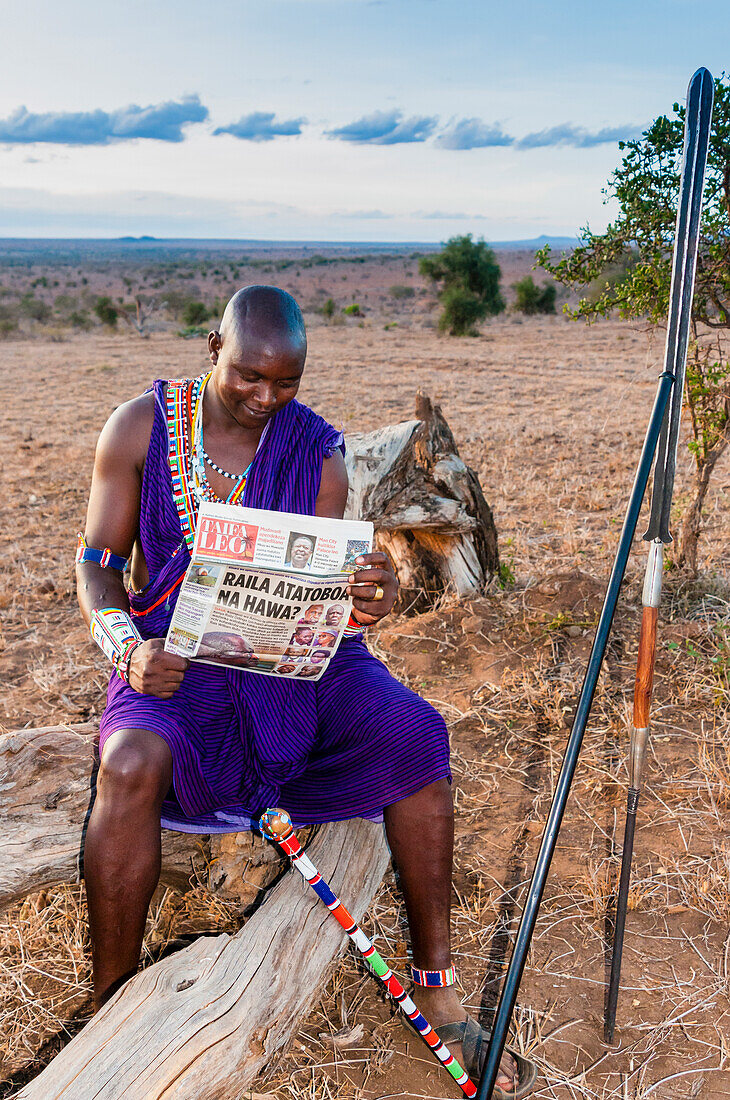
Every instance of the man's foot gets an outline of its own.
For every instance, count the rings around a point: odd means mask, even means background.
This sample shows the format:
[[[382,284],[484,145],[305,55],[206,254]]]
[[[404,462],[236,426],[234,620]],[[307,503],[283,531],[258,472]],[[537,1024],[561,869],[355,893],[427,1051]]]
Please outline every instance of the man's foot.
[[[466,1020],[468,1015],[461,1003],[455,987],[429,987],[415,986],[411,994],[413,999],[431,1026],[435,1029],[447,1023],[458,1023]],[[500,1061],[500,1070],[496,1082],[497,1086],[506,1092],[515,1092],[519,1085],[517,1063],[506,1051]],[[464,1068],[462,1043],[446,1043],[451,1053]]]

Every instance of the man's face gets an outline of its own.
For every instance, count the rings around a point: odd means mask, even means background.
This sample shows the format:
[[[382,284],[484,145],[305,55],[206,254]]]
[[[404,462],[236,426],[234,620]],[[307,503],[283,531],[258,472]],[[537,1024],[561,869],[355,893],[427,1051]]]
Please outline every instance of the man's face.
[[[214,364],[213,380],[216,392],[225,409],[240,426],[249,429],[262,428],[275,413],[296,396],[304,366],[304,354],[301,348],[290,341],[286,334],[272,333],[267,339],[257,335],[230,331],[222,344],[218,333],[210,333],[208,340],[211,360]]]
[[[292,565],[296,568],[301,569],[306,568],[312,553],[314,544],[312,540],[306,537],[297,537],[292,544],[290,559]]]
[[[334,627],[338,627],[344,615],[344,606],[335,604],[328,608],[326,613],[325,620],[326,625]]]
[[[304,645],[310,645],[313,639],[314,633],[310,627],[299,627],[295,632],[294,639],[297,644]]]
[[[324,609],[324,604],[315,604],[307,608],[303,617],[304,621],[308,623],[318,623]]]

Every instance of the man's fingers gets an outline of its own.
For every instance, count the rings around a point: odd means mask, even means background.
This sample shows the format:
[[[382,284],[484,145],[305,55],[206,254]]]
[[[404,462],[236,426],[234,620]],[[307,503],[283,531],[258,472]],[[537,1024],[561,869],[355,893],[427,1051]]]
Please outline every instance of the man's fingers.
[[[165,670],[184,672],[189,667],[190,661],[178,655],[169,653],[165,653],[161,655],[161,662]]]
[[[392,583],[393,579],[393,574],[383,569],[372,569],[368,570],[361,570],[348,576],[348,582],[350,586],[355,585],[383,585],[388,582]]]
[[[376,551],[366,555],[360,555],[356,560],[356,564],[368,566],[368,564],[388,566],[389,562],[389,558],[384,552]]]

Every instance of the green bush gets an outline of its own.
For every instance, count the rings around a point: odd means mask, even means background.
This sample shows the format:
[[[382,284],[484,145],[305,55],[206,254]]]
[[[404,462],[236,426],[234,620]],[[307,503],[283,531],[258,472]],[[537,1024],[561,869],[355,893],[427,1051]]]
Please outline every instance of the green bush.
[[[342,311],[344,315],[348,316],[361,317],[364,315],[362,310],[358,303],[353,303],[345,307],[344,307]]]
[[[445,310],[439,321],[439,328],[454,335],[473,334],[475,323],[489,315],[496,315],[504,310],[505,303],[500,291],[501,272],[493,252],[482,239],[474,243],[471,234],[450,238],[440,253],[420,258],[419,271],[434,282],[442,284],[438,295]]]
[[[515,310],[527,315],[544,314],[555,314],[556,288],[553,283],[545,283],[541,288],[536,284],[531,275],[527,275],[521,280],[512,285],[516,293]]]
[[[334,316],[336,309],[336,305],[333,298],[329,297],[324,303],[321,308],[321,312],[324,317],[329,319]]]
[[[591,305],[595,305],[603,299],[621,294],[637,266],[639,262],[638,252],[631,247],[614,261],[606,264],[600,274],[589,283],[585,295],[587,302]]]
[[[45,302],[36,298],[31,294],[24,295],[19,304],[21,312],[26,316],[41,323],[47,321],[51,315],[51,307]]]
[[[181,319],[185,327],[203,326],[208,320],[210,316],[210,310],[203,302],[190,300],[184,305],[181,315]]]
[[[456,336],[467,335],[478,335],[475,326],[478,321],[483,320],[487,313],[484,302],[474,292],[459,286],[453,286],[445,289],[440,296],[443,309],[439,322],[439,330]]]
[[[115,328],[118,320],[119,312],[108,295],[98,297],[94,306],[94,311],[101,323],[111,328]]]
[[[191,325],[177,331],[177,336],[187,339],[197,337],[204,337],[208,335],[209,330],[207,325]]]
[[[389,288],[389,293],[392,298],[399,300],[412,299],[415,295],[415,288],[409,285],[399,284],[395,284]]]

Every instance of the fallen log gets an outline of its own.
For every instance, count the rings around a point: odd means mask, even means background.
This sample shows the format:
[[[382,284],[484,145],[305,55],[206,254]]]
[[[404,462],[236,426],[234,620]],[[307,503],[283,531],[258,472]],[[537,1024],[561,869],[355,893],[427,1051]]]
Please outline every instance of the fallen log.
[[[271,890],[265,902],[235,936],[203,937],[187,948],[141,972],[123,986],[41,1074],[17,1094],[17,1100],[160,1100],[226,1100],[239,1095],[278,1051],[290,1040],[299,1020],[315,1002],[347,941],[344,933],[298,875],[290,872]],[[373,897],[389,862],[380,826],[361,820],[324,826],[311,843],[312,859],[359,920]]]
[[[348,434],[346,461],[350,486],[345,518],[371,519],[376,525],[376,545],[390,555],[397,573],[401,592],[400,607],[409,610],[425,610],[448,590],[459,596],[479,594],[499,567],[497,536],[492,513],[484,497],[477,474],[460,459],[454,437],[441,411],[425,394],[416,395],[416,419],[363,434]]]
[[[83,844],[86,825],[93,804],[98,758],[98,730],[90,724],[19,730],[0,735],[0,818],[4,838],[0,850],[0,910],[36,891],[62,883],[80,882],[82,877]],[[233,901],[243,914],[260,898],[260,892],[286,867],[286,861],[267,842],[246,832],[213,836],[181,833],[162,829],[162,884],[183,892],[198,883],[228,901]]]

